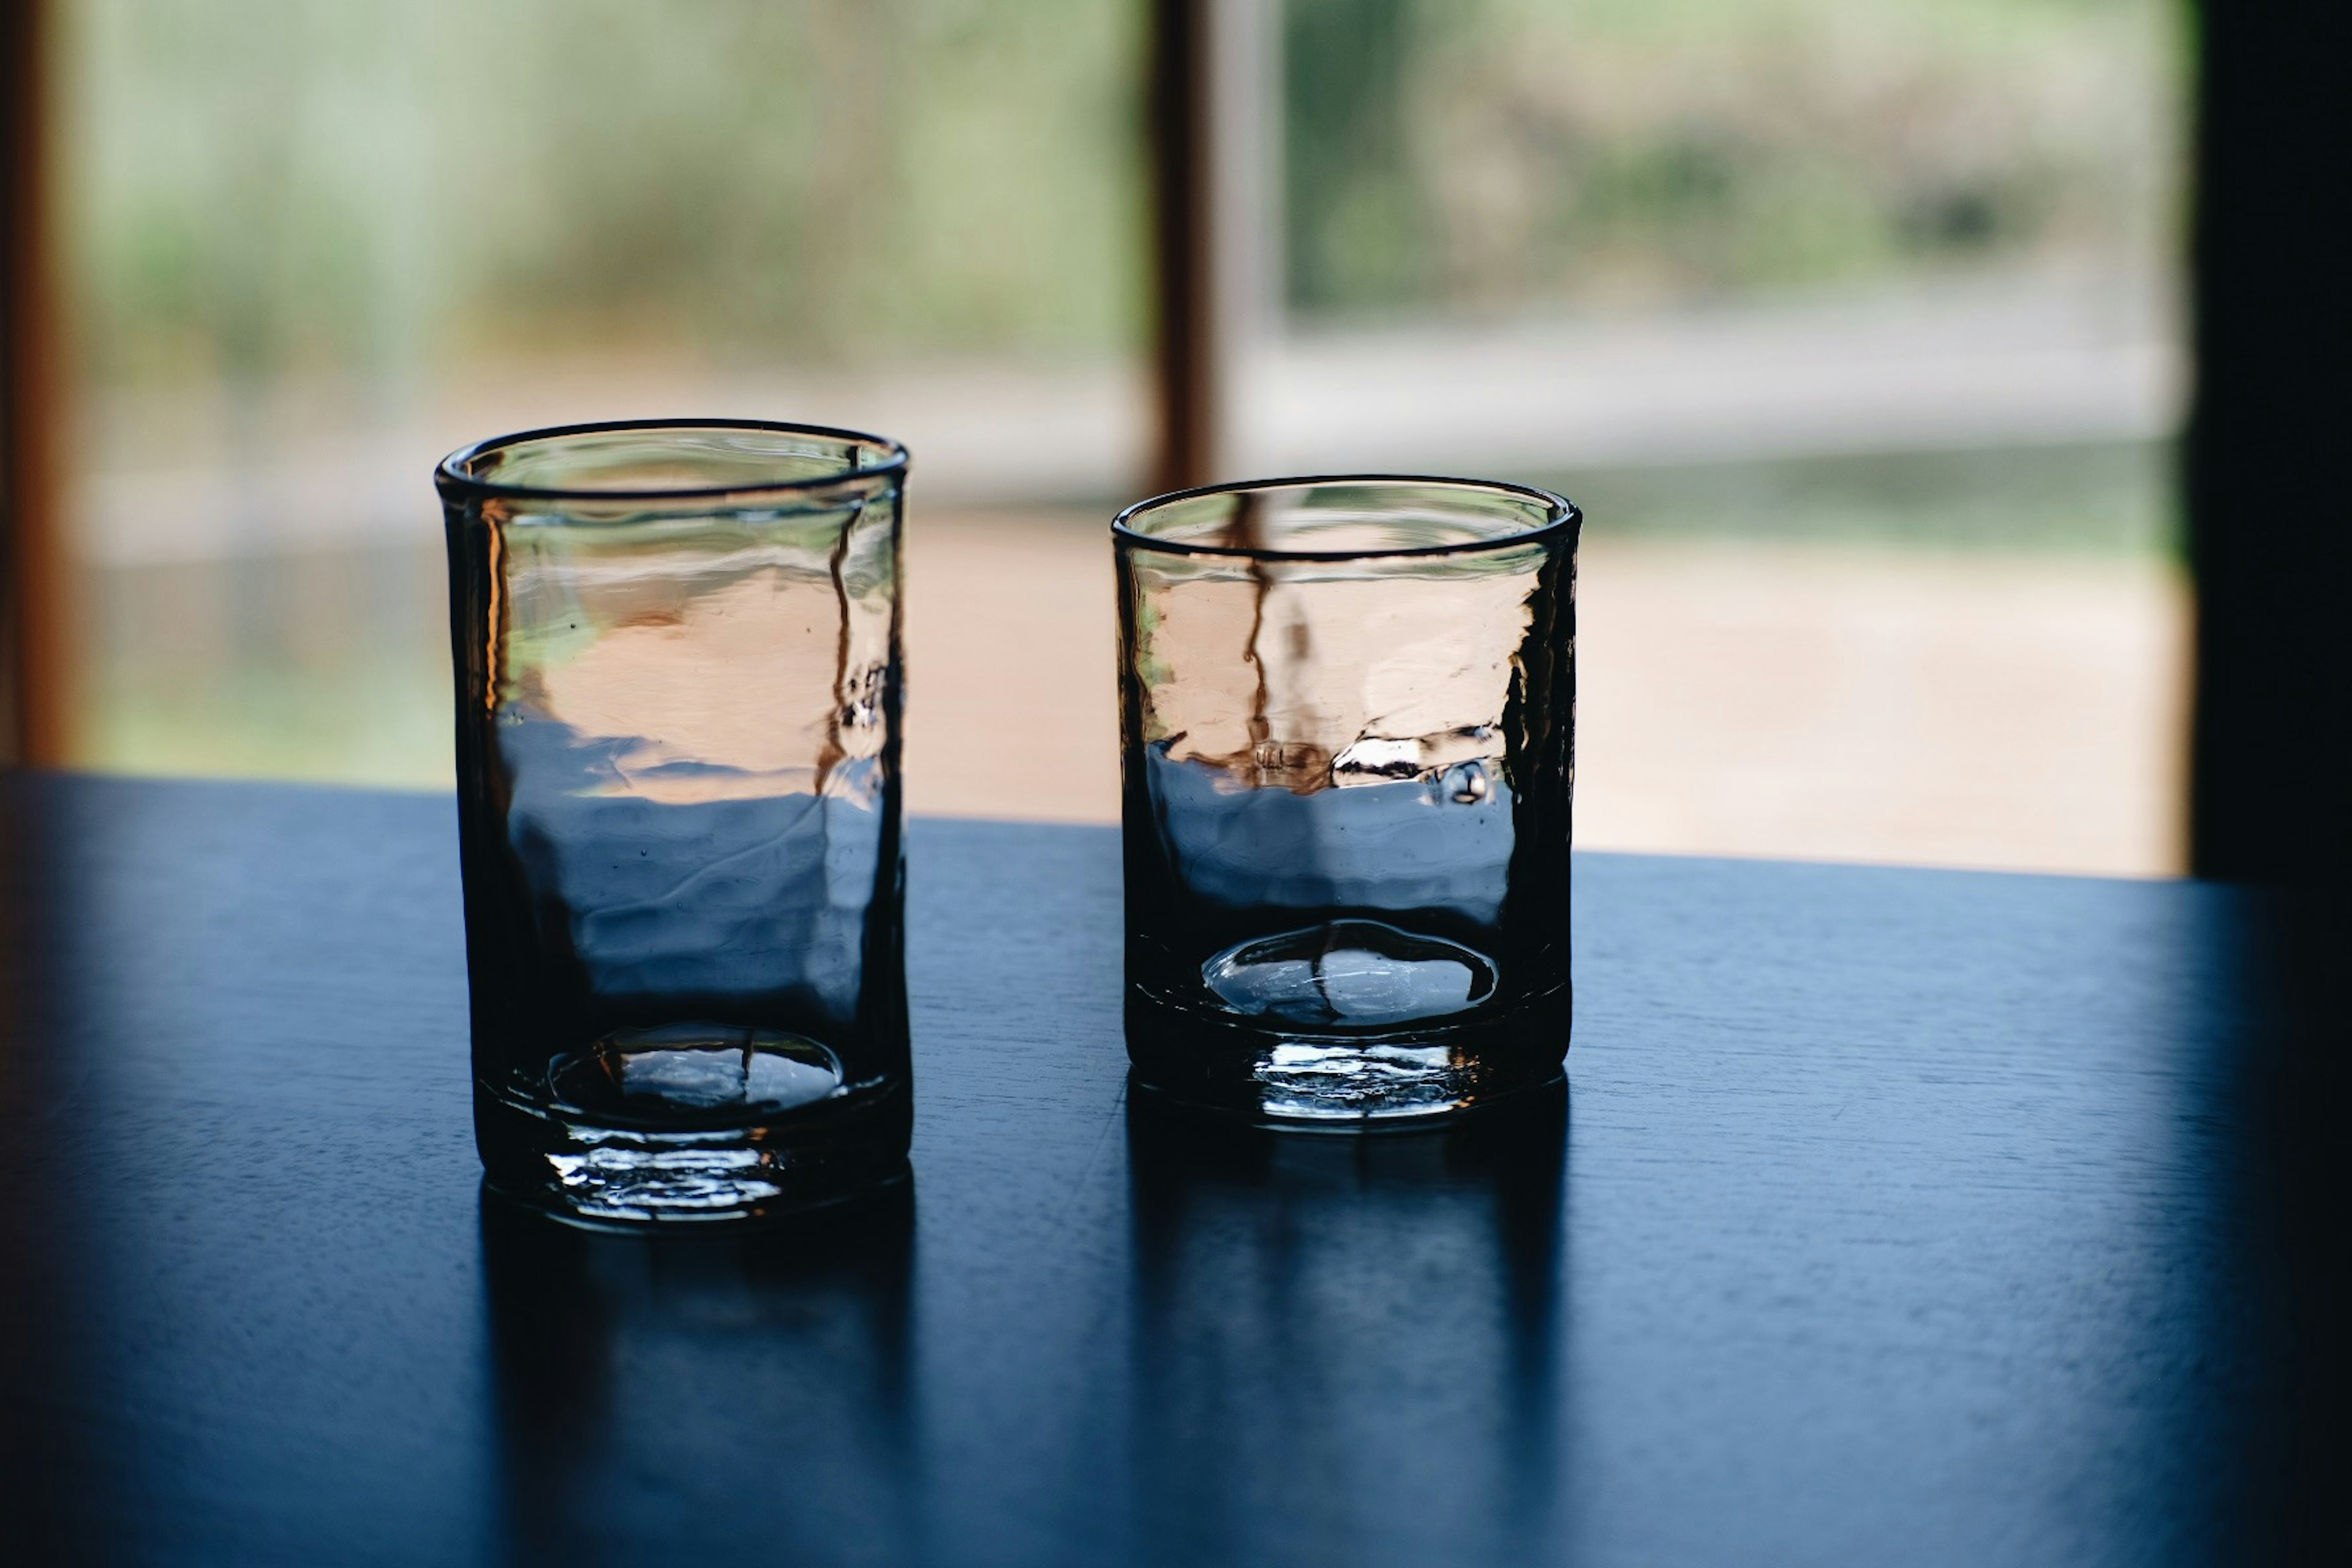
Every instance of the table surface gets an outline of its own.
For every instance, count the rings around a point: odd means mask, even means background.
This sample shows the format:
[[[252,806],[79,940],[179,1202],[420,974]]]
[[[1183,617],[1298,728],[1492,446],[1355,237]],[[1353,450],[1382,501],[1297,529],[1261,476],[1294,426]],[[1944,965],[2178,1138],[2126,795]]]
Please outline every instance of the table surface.
[[[7,1540],[37,1560],[264,1563],[2123,1563],[2273,1560],[2289,1552],[2315,1460],[2298,1405],[2297,1321],[2312,1301],[2273,1136],[2284,1012],[2265,987],[2263,900],[2223,887],[1598,855],[1576,867],[1578,1018],[1567,1094],[1509,1121],[1409,1137],[1206,1136],[1128,1103],[1120,1041],[1116,837],[1105,828],[921,821],[910,832],[911,980],[919,1106],[912,1199],[825,1228],[716,1241],[582,1235],[484,1201],[468,1132],[465,984],[450,801],[298,787],[20,776],[1,781],[0,1364]]]

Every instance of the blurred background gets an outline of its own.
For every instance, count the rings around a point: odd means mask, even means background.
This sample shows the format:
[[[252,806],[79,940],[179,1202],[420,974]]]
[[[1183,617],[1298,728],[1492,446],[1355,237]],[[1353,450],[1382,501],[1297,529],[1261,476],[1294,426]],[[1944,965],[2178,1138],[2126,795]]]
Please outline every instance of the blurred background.
[[[1400,468],[1522,479],[1561,488],[1589,512],[1580,571],[1580,844],[1597,847],[2165,875],[2183,867],[2189,602],[2179,560],[2173,448],[2183,409],[2184,15],[2172,0],[1222,0],[1236,45],[1220,133],[1238,168],[1218,219],[1236,287],[1223,463],[1234,473]],[[452,777],[446,609],[432,462],[476,437],[574,418],[720,413],[845,424],[900,437],[916,451],[908,547],[909,801],[922,812],[1110,821],[1118,810],[1108,516],[1147,487],[1154,437],[1148,5],[1125,0],[60,0],[54,72],[70,359],[68,534],[78,585],[78,762],[92,768],[446,787]]]

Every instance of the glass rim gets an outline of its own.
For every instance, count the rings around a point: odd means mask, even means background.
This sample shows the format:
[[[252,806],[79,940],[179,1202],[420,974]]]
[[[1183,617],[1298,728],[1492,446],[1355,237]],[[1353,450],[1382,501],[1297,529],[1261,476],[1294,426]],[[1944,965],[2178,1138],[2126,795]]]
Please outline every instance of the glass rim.
[[[1551,490],[1511,481],[1449,476],[1380,473],[1356,473],[1271,478],[1226,482],[1169,492],[1131,504],[1118,513],[1111,523],[1115,541],[1138,547],[1180,555],[1272,561],[1329,562],[1462,556],[1549,542],[1580,526],[1583,514],[1576,503]],[[1146,533],[1130,521],[1140,514],[1179,502],[1215,495],[1293,489],[1365,485],[1407,485],[1504,493],[1541,503],[1549,515],[1544,522],[1525,531],[1493,538],[1471,539],[1436,544],[1373,549],[1307,550],[1200,543]]]
[[[436,486],[480,497],[587,501],[696,501],[743,496],[810,493],[876,479],[902,478],[910,465],[908,448],[896,440],[859,430],[794,422],[738,417],[662,417],[572,423],[519,431],[478,440],[450,453],[435,467]],[[464,465],[500,450],[530,442],[625,432],[682,432],[694,430],[745,430],[817,437],[871,447],[884,454],[886,460],[871,468],[852,468],[835,474],[778,479],[770,482],[614,488],[505,483],[466,472]]]

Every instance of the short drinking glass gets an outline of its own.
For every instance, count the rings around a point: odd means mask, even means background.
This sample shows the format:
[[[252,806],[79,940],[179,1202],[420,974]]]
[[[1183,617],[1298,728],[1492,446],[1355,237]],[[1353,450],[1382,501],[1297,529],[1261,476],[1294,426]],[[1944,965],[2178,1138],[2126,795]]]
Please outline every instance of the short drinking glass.
[[[1558,1079],[1569,1040],[1575,507],[1540,489],[1463,480],[1367,477],[1274,480],[1180,493],[1131,507],[1114,522],[1120,593],[1128,1045],[1137,1081],[1176,1099],[1285,1126],[1413,1125]]]
[[[491,440],[454,454],[438,468],[451,571],[459,786],[478,1143],[491,1185],[574,1220],[740,1220],[839,1200],[904,1174],[911,1108],[903,967],[899,780],[898,519],[907,454],[894,443],[848,431],[717,420],[575,426]]]

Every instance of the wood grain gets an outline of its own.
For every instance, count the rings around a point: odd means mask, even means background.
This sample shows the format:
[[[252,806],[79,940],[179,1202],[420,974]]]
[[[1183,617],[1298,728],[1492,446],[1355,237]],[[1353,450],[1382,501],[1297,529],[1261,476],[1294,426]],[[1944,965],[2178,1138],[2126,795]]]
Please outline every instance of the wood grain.
[[[1513,1121],[1384,1139],[1236,1136],[1127,1102],[1119,1038],[1116,836],[1108,828],[919,821],[909,859],[919,1117],[913,1203],[817,1231],[701,1244],[580,1236],[482,1205],[469,1142],[453,809],[446,800],[281,787],[16,777],[0,788],[0,930],[13,986],[0,1037],[4,1429],[27,1434],[0,1485],[29,1559],[144,1563],[2149,1563],[2276,1560],[2312,1451],[2294,1447],[2296,1256],[2279,1218],[2272,1078],[2282,1026],[2257,900],[2221,887],[1605,856],[1577,867],[1579,1017],[1568,1095]]]

